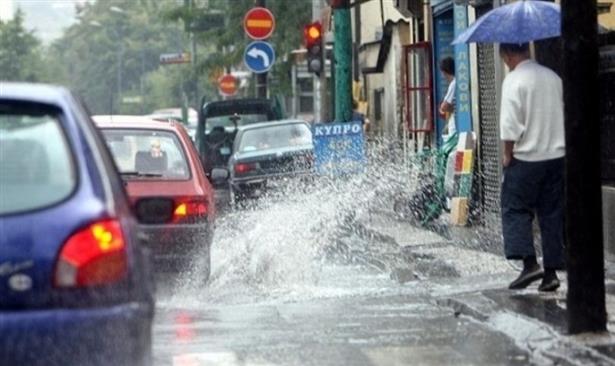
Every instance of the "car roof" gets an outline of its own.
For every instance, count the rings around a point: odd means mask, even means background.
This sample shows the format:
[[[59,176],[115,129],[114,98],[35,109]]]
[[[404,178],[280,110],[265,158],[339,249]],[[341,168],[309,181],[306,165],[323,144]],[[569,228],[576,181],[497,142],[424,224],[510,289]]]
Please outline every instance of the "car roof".
[[[3,81],[0,90],[0,98],[12,99],[45,104],[62,105],[68,96],[70,96],[70,92],[66,88],[45,84],[17,83]]]
[[[268,99],[250,98],[242,98],[240,99],[234,99],[218,101],[213,101],[205,103],[202,107],[202,110],[206,118],[229,115],[234,113],[241,114],[266,114],[268,119],[276,119],[272,101]]]
[[[220,100],[205,102],[204,106],[223,106],[227,105],[248,104],[262,104],[271,105],[272,101],[266,98],[239,98],[235,99]]]
[[[271,127],[281,125],[300,124],[306,124],[309,128],[309,124],[307,121],[298,119],[285,119],[283,120],[279,120],[263,122],[253,123],[237,127],[239,131],[242,131],[251,129]]]
[[[182,119],[182,108],[167,108],[165,109],[161,109],[153,111],[148,117],[155,118],[175,118]],[[187,109],[188,115],[188,125],[196,125],[198,121],[198,112],[192,108]]]
[[[156,121],[146,116],[120,115],[99,115],[92,117],[98,128],[119,128],[142,129],[154,129],[174,131],[177,129],[177,123],[173,122]]]

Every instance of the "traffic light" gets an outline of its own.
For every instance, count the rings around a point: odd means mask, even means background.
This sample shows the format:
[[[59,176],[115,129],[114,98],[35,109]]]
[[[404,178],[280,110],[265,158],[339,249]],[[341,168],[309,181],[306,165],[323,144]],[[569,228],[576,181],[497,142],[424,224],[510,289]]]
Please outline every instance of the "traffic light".
[[[307,61],[308,71],[317,74],[315,75],[320,75],[324,68],[323,47],[322,27],[320,22],[314,22],[304,26],[304,40],[307,51]]]

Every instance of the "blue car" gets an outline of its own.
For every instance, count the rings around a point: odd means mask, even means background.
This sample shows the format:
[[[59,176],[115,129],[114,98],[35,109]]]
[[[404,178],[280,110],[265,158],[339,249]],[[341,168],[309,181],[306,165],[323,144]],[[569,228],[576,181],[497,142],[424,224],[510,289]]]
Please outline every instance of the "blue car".
[[[0,86],[0,365],[145,365],[151,363],[151,330],[154,311],[154,289],[148,252],[137,241],[136,222],[111,156],[81,102],[66,89],[40,85],[14,84],[2,82]]]

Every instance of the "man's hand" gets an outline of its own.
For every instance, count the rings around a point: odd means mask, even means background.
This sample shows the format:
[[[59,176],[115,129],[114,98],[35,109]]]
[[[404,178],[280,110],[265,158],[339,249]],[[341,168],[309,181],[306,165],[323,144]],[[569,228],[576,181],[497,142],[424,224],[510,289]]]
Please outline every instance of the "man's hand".
[[[502,164],[505,168],[509,166],[513,158],[514,141],[504,141],[503,157]]]
[[[443,115],[447,114],[448,113],[453,113],[454,111],[454,105],[451,104],[445,101],[443,101],[440,105],[439,112]]]
[[[503,167],[505,168],[509,166],[512,160],[512,157],[510,156],[506,156],[506,154],[503,158],[502,163]]]

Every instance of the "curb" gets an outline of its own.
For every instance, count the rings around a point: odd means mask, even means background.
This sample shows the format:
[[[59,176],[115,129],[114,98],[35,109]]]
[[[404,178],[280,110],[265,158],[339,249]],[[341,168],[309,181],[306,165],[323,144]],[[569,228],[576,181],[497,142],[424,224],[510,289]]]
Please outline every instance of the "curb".
[[[448,297],[437,300],[436,303],[440,306],[452,308],[456,317],[465,316],[509,337],[521,349],[527,352],[530,357],[530,362],[536,364],[595,365],[615,365],[615,361],[579,340],[579,338],[560,334],[551,326],[533,318],[501,308],[496,303],[479,292],[473,292],[459,295],[453,298]]]

